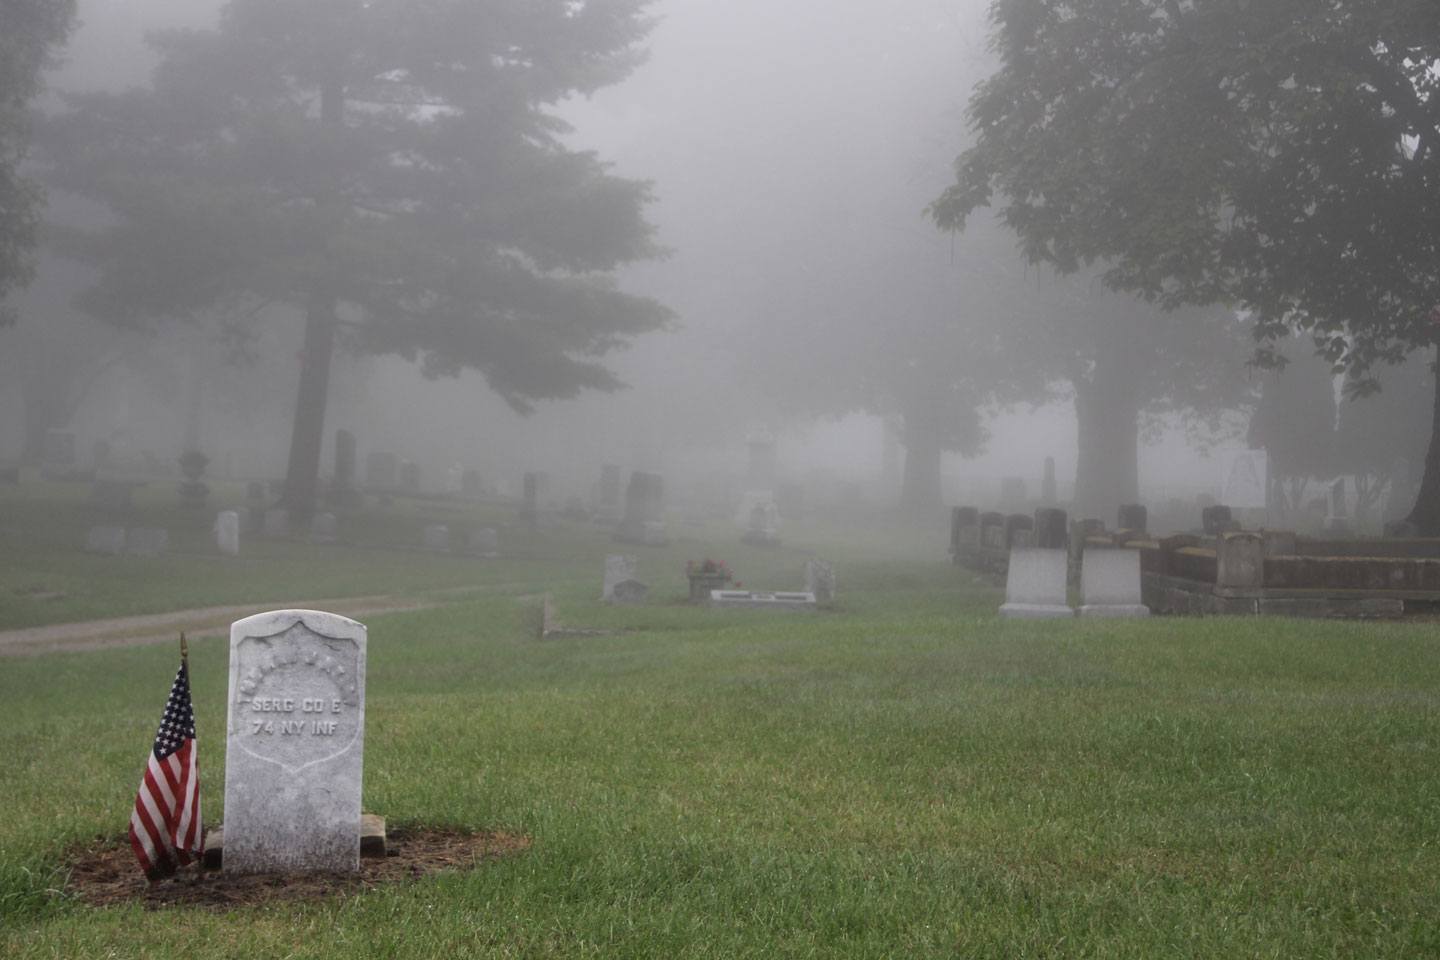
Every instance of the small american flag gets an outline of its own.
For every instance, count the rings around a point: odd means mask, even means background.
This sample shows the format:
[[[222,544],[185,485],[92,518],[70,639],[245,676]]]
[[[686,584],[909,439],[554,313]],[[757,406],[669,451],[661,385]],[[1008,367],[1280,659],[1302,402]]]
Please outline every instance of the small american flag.
[[[173,875],[179,866],[190,863],[201,855],[203,846],[196,747],[196,733],[189,685],[187,660],[182,652],[182,661],[172,686],[137,795],[129,826],[129,840],[140,865],[150,880],[155,881]]]

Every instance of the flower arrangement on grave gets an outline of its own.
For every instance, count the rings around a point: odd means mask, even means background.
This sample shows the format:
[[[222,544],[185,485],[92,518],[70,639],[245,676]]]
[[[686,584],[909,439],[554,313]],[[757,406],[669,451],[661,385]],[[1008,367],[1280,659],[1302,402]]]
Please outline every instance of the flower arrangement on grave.
[[[686,572],[690,585],[690,598],[692,602],[704,602],[709,599],[710,590],[722,589],[733,581],[733,573],[723,561],[716,561],[707,558],[699,562],[687,561]]]

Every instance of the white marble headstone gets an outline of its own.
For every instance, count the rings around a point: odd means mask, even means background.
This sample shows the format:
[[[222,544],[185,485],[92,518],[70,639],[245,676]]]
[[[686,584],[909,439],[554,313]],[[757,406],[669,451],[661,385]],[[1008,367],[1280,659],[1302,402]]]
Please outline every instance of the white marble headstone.
[[[240,521],[238,512],[231,510],[218,512],[214,527],[217,548],[221,553],[230,556],[238,556],[240,548]]]
[[[833,565],[828,561],[817,559],[808,559],[805,565],[805,591],[814,595],[817,603],[833,603],[835,588],[835,581]]]
[[[1006,602],[1000,609],[1001,615],[1008,618],[1022,618],[1037,619],[1073,617],[1075,612],[1068,606],[1067,590],[1068,552],[1064,549],[1017,547],[1010,550],[1006,587],[1007,593]]]
[[[359,860],[366,654],[366,626],[344,617],[319,611],[285,610],[260,614],[233,623],[231,629],[224,818],[225,843],[223,869],[230,873],[358,871]]]
[[[1082,604],[1079,615],[1089,617],[1147,617],[1151,611],[1142,603],[1140,556],[1139,551],[1131,549],[1086,549],[1082,559]]]
[[[637,563],[635,557],[622,555],[606,555],[602,596],[604,602],[613,602],[615,586],[624,581],[635,579]]]

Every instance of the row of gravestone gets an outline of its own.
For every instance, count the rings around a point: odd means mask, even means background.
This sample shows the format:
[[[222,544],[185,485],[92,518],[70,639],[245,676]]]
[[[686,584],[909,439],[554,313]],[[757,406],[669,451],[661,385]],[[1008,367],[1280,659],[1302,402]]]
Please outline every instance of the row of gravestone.
[[[950,551],[953,561],[958,564],[978,554],[1006,556],[1011,549],[1029,547],[1064,549],[1070,544],[1071,536],[1065,511],[1057,508],[1037,508],[1033,515],[982,512],[972,507],[954,507],[951,512]],[[1206,536],[1214,536],[1240,529],[1229,506],[1213,505],[1202,509],[1201,529]],[[1129,504],[1119,507],[1117,530],[1144,533],[1148,528],[1148,510],[1143,504]],[[1097,520],[1082,520],[1075,523],[1079,536],[1104,530],[1104,524]]]
[[[1060,618],[1074,616],[1077,611],[1070,607],[1068,599],[1068,550],[1054,548],[1018,547],[1011,550],[1006,578],[1006,602],[1000,609],[1001,616],[1012,618]],[[1081,562],[1081,604],[1077,613],[1087,617],[1146,617],[1150,612],[1143,602],[1140,556],[1138,549],[1085,549]]]

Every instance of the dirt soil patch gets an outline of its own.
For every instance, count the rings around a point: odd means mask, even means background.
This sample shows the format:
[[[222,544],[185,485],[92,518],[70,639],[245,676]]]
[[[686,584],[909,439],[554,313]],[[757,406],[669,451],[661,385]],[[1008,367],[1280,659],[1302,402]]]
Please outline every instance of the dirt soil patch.
[[[142,875],[126,839],[103,838],[71,855],[66,891],[93,906],[139,903],[150,910],[186,905],[219,910],[283,900],[288,903],[358,893],[384,885],[410,881],[439,871],[476,869],[488,862],[523,853],[532,843],[528,837],[492,832],[466,833],[457,831],[415,828],[390,831],[386,857],[363,858],[358,874],[330,874],[235,876],[193,865],[183,868],[175,877],[151,884]]]

